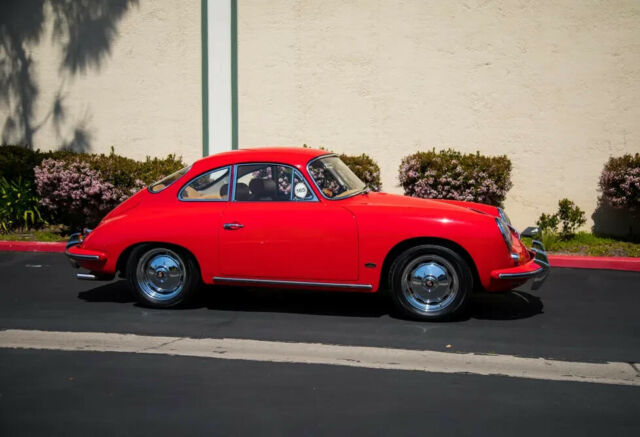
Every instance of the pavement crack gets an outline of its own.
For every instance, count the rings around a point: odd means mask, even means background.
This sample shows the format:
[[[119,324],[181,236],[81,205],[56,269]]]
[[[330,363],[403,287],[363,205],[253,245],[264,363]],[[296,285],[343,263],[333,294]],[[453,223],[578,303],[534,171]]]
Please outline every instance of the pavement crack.
[[[626,364],[628,364],[633,368],[636,373],[637,376],[640,376],[640,369],[638,367],[638,363],[633,362],[629,362]]]
[[[182,338],[176,338],[165,342],[158,345],[150,346],[141,350],[141,352],[145,352],[146,351],[155,349],[159,349],[176,342],[184,339]]]

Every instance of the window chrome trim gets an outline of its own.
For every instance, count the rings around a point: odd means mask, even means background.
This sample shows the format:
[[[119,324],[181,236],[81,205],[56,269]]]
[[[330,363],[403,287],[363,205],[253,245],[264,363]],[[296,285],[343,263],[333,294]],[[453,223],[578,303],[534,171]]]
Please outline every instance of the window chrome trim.
[[[150,194],[158,194],[165,190],[176,183],[181,179],[187,174],[188,174],[191,169],[193,165],[188,165],[190,166],[187,166],[185,171],[182,175],[172,182],[161,189],[157,191],[153,191],[152,192],[151,187],[156,184],[161,181],[155,181],[147,186],[146,189]],[[176,172],[183,170],[184,168],[177,171]],[[171,175],[166,175],[169,176]]]
[[[233,179],[231,174],[233,165],[227,165],[217,168],[213,169],[203,172],[192,178],[183,185],[179,191],[177,195],[178,200],[184,202],[225,202],[229,201],[230,197],[229,195],[230,191],[228,191],[226,199],[186,199],[181,197],[183,192],[192,182],[200,177],[210,173],[224,169],[229,169],[229,180]]]
[[[280,203],[319,202],[319,201],[309,182],[301,171],[292,165],[278,162],[248,162],[244,163],[238,163],[233,165],[233,195],[230,199],[231,202],[248,203],[260,203],[267,202],[271,203],[275,202]],[[297,171],[308,187],[313,197],[312,199],[288,200],[253,200],[239,201],[235,199],[236,193],[235,187],[237,183],[238,167],[243,166],[258,166],[261,165],[273,165],[291,168],[292,170],[292,176]],[[291,189],[291,193],[293,193],[293,183]]]
[[[509,218],[505,212],[502,208],[498,207],[498,210],[500,218],[508,225],[510,226],[511,224],[511,222]]]
[[[502,218],[494,217],[496,223],[499,230],[508,249],[511,254],[513,246],[512,236],[509,229],[508,225],[502,221]]]
[[[281,285],[289,285],[313,287],[339,288],[358,289],[367,289],[369,290],[373,288],[371,284],[360,284],[338,283],[326,283],[318,282],[298,281],[276,280],[260,279],[242,278],[220,277],[213,276],[213,281],[228,282],[234,283],[249,284],[253,283],[256,284]]]
[[[307,163],[306,168],[307,173],[309,177],[313,182],[317,190],[321,195],[324,198],[331,201],[337,201],[347,199],[363,193],[369,193],[369,187],[367,187],[365,182],[365,187],[361,190],[344,197],[336,198],[331,198],[326,196],[322,191],[316,182],[312,174],[309,169],[310,165],[317,160],[324,158],[333,157],[338,157],[338,155],[334,153],[330,153],[332,154],[327,154],[318,156],[312,159]]]

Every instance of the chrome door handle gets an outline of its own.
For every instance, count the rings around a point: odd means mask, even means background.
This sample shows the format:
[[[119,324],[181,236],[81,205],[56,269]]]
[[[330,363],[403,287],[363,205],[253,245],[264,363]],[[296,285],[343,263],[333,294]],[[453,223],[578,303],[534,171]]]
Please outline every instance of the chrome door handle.
[[[236,230],[240,229],[244,227],[244,225],[239,223],[226,223],[223,225],[223,229],[228,230]]]

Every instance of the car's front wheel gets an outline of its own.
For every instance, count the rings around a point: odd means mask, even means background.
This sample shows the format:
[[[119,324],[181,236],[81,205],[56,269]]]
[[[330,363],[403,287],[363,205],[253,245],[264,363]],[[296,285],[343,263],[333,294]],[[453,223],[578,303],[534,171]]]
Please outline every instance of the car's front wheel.
[[[465,311],[470,300],[473,287],[473,276],[467,262],[456,252],[450,248],[436,245],[421,245],[407,249],[396,258],[389,271],[388,282],[391,288],[391,298],[396,307],[406,316],[413,318],[425,320],[439,320],[448,319]]]
[[[129,256],[126,269],[127,279],[139,302],[147,306],[162,308],[172,307],[187,303],[194,295],[200,283],[200,278],[198,266],[192,256],[183,250],[177,248],[154,245],[142,245],[135,248]]]

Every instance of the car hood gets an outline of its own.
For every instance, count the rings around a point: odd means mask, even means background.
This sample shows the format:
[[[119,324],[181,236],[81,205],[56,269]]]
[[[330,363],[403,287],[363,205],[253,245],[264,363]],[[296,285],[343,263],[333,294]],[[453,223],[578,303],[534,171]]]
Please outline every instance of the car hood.
[[[376,192],[370,192],[367,194],[359,195],[349,199],[356,205],[367,205],[383,207],[404,208],[439,211],[444,212],[448,211],[456,213],[465,212],[471,214],[487,214],[493,216],[499,216],[498,209],[494,206],[472,202],[437,199],[425,199],[400,195]]]

